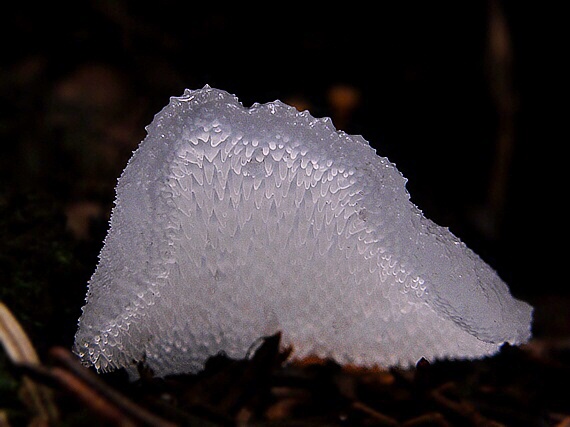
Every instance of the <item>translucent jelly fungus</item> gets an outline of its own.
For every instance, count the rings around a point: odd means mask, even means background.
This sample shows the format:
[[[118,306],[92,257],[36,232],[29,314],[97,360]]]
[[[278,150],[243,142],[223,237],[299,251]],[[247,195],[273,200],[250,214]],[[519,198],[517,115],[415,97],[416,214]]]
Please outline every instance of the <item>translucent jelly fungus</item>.
[[[519,344],[530,339],[531,306],[513,298],[498,274],[448,230],[425,218],[409,197],[403,176],[389,160],[378,156],[363,138],[337,131],[329,119],[317,119],[278,101],[245,109],[233,95],[207,86],[172,99],[147,129],[148,135],[131,158],[118,183],[116,203],[98,267],[92,277],[76,336],[75,351],[85,363],[105,372],[122,366],[133,372],[136,361],[144,361],[158,376],[201,370],[207,358],[220,352],[241,359],[259,337],[281,331],[285,345],[293,345],[295,357],[314,355],[365,366],[407,366],[422,358],[474,358],[495,353],[503,342]]]

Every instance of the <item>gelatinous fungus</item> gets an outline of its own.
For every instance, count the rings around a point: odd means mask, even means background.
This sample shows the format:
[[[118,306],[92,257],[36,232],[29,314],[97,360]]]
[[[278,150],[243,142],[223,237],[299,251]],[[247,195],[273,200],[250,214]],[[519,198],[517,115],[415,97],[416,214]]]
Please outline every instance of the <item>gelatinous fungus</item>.
[[[85,363],[104,371],[122,367],[133,370],[133,361],[144,361],[159,375],[199,371],[208,357],[222,351],[231,357],[244,357],[252,343],[261,336],[282,331],[284,345],[293,345],[297,358],[310,354],[362,365],[408,365],[422,358],[473,358],[494,353],[503,342],[517,344],[529,340],[532,307],[512,297],[498,274],[448,230],[433,223],[410,201],[405,178],[388,159],[378,156],[363,138],[337,131],[329,119],[317,119],[278,101],[245,109],[233,95],[207,86],[172,99],[147,129],[148,135],[129,162],[118,183],[116,203],[100,261],[91,281],[76,337],[75,351]]]

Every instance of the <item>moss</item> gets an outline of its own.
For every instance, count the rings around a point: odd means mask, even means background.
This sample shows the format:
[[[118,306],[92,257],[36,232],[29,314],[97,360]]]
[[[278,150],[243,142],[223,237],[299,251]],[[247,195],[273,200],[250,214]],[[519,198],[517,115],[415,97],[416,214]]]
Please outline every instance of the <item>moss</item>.
[[[71,344],[76,323],[85,293],[86,282],[94,266],[94,255],[88,255],[85,245],[77,242],[66,232],[63,208],[56,200],[44,194],[38,193],[8,191],[0,189],[0,299],[11,309],[41,353],[47,348],[55,344],[67,346]]]

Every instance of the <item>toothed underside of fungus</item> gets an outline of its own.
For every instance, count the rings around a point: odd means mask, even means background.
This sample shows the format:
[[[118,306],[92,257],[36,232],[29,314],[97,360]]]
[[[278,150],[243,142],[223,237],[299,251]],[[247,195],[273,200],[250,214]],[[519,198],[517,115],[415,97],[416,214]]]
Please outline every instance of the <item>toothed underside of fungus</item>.
[[[231,94],[207,86],[172,99],[147,129],[148,135],[131,158],[118,183],[116,203],[98,267],[92,277],[76,336],[75,351],[84,363],[106,371],[144,361],[158,376],[202,370],[206,358],[223,351],[230,357],[241,358],[259,337],[282,330],[284,345],[293,345],[295,357],[315,355],[360,365],[407,366],[422,358],[473,358],[495,353],[503,342],[520,343],[529,340],[532,307],[512,297],[506,285],[491,268],[446,229],[430,221],[411,203],[402,174],[385,158],[379,157],[363,138],[337,131],[329,119],[316,119],[278,101],[246,108]]]

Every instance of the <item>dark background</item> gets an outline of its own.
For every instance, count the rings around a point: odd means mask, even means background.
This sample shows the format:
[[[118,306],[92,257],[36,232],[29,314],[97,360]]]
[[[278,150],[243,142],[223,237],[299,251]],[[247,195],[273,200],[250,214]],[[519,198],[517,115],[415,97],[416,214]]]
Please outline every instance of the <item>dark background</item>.
[[[114,196],[114,185],[131,153],[145,136],[144,128],[171,97],[181,95],[185,88],[197,89],[206,84],[235,93],[246,106],[280,99],[311,111],[314,116],[331,116],[339,129],[363,135],[382,156],[387,156],[406,175],[412,199],[431,219],[449,228],[498,270],[515,295],[546,309],[537,314],[537,327],[555,312],[566,323],[568,287],[564,266],[554,255],[565,255],[564,205],[566,197],[559,174],[567,132],[561,132],[567,100],[563,91],[568,74],[561,68],[567,52],[561,10],[545,4],[510,1],[448,2],[373,2],[369,8],[346,3],[308,10],[303,2],[271,3],[252,8],[169,0],[153,3],[123,0],[117,1],[32,2],[20,1],[2,13],[0,72],[0,176],[2,232],[0,297],[33,329],[52,331],[45,340],[71,340],[89,276],[94,269]]]

